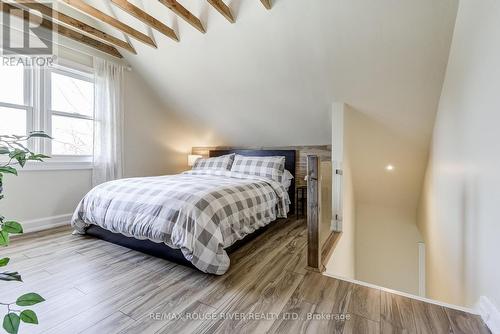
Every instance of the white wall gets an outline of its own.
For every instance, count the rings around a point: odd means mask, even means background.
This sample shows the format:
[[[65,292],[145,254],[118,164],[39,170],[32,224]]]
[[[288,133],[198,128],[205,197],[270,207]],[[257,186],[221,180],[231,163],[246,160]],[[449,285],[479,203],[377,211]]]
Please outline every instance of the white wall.
[[[21,222],[52,217],[71,213],[84,194],[90,189],[91,181],[91,176],[90,171],[84,170],[75,170],[71,171],[36,171],[20,172],[18,177],[7,175],[4,180],[4,188],[5,198],[0,201],[0,213],[9,219],[17,220]]]
[[[342,132],[342,138],[335,134],[332,134],[333,139],[332,146],[333,159],[336,160],[337,153],[339,156],[338,160],[342,159],[342,167],[343,171],[342,182],[342,214],[343,218],[342,225],[342,234],[336,246],[334,251],[327,264],[325,270],[327,274],[352,279],[356,279],[355,246],[356,217],[355,212],[356,202],[351,163],[352,146],[353,134],[352,130],[353,124],[353,110],[348,106],[343,105],[341,114],[332,117],[333,122],[343,119]],[[332,131],[340,131],[340,127],[333,124]],[[342,142],[342,146],[340,149],[335,146]],[[333,196],[337,196],[334,191]],[[334,113],[339,111],[333,110]]]
[[[462,0],[460,4],[450,57],[436,121],[432,146],[421,203],[419,225],[427,245],[427,292],[429,297],[452,303],[470,306],[484,294],[500,309],[500,269],[499,265],[500,243],[500,129],[500,4],[495,0]]]
[[[358,280],[409,293],[418,294],[418,241],[422,240],[416,225],[417,219],[417,208],[427,157],[426,148],[416,144],[403,133],[385,125],[380,120],[353,108],[348,108],[349,121],[347,129],[349,141],[349,152],[353,186],[355,194],[355,216],[356,222],[354,242],[355,246],[355,275]],[[385,169],[388,164],[394,165],[394,170],[389,172]]]
[[[176,173],[187,169],[187,156],[191,151],[192,147],[198,142],[194,133],[195,129],[193,125],[189,126],[175,114],[167,110],[139,74],[134,71],[127,73],[126,78],[125,93],[124,146],[124,177],[158,175]]]
[[[167,111],[156,95],[136,72],[126,72],[125,85],[124,132],[124,177],[157,175],[175,173],[187,168],[187,155],[190,151],[192,146],[198,143],[194,138],[193,130],[172,113]],[[21,171],[18,177],[10,176],[5,177],[4,188],[6,197],[0,203],[0,212],[8,218],[26,222],[31,230],[34,226],[45,222],[33,221],[72,213],[77,204],[83,196],[91,187],[91,170],[59,170],[57,171]]]
[[[420,164],[425,164],[425,154],[417,149],[400,134],[389,130],[378,122],[347,105],[344,117],[344,174],[343,233],[326,268],[328,274],[354,279],[418,295],[418,241],[422,240],[416,225],[416,209],[420,182],[423,177],[420,173]],[[397,169],[390,173],[384,169],[387,163],[393,163]],[[409,152],[420,152],[418,156]]]
[[[377,205],[369,205],[358,203],[356,207],[356,279],[392,289],[418,295],[418,243],[421,239],[416,224],[416,216],[414,208],[393,207]]]
[[[345,157],[344,161],[343,176],[343,232],[328,263],[327,263],[325,272],[332,275],[352,279],[356,279],[356,258],[355,239],[356,221],[354,188],[352,182],[352,177],[349,159]]]

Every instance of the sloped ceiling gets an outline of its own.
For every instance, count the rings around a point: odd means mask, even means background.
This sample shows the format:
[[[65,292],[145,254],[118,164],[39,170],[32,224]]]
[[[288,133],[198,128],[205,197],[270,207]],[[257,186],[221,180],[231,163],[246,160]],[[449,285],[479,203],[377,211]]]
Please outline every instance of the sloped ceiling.
[[[258,0],[226,0],[236,16],[236,24],[231,24],[204,0],[180,0],[182,4],[200,18],[207,30],[206,34],[201,33],[176,16],[158,1],[144,0],[130,1],[175,29],[181,41],[177,43],[154,31],[106,1],[87,0],[93,5],[153,37],[158,45],[156,49],[132,40],[138,55],[122,52],[135,71],[141,74],[162,100],[166,109],[188,119],[198,129],[192,145],[288,145],[327,144],[331,142],[330,111],[332,101],[343,101],[367,120],[374,122],[393,135],[384,137],[364,149],[390,148],[392,142],[406,143],[404,147],[385,152],[384,158],[372,153],[372,164],[367,164],[361,151],[357,154],[360,167],[355,170],[355,180],[376,180],[390,156],[404,153],[405,161],[414,168],[403,177],[413,179],[407,186],[393,189],[399,195],[410,191],[418,195],[447,61],[457,8],[458,0],[273,0],[273,10],[266,10]],[[366,201],[377,200],[377,184],[373,184],[370,189],[356,189],[366,194]],[[364,133],[367,145],[371,142],[369,134]],[[368,131],[368,127],[357,127]]]

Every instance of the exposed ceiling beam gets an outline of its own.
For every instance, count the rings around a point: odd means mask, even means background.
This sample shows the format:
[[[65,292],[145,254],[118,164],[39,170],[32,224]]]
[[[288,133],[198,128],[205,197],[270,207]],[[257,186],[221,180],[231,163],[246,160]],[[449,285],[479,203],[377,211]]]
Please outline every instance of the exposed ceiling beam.
[[[159,0],[160,2],[161,3],[171,10],[176,14],[182,18],[191,25],[198,30],[203,33],[207,32],[206,31],[202,24],[200,20],[195,16],[179,3],[175,0]]]
[[[91,17],[107,24],[121,31],[127,35],[153,47],[157,47],[155,43],[152,38],[141,32],[140,32],[109,15],[101,11],[96,8],[89,5],[82,0],[61,0],[61,1]]]
[[[176,41],[180,41],[178,37],[174,30],[155,18],[150,15],[138,7],[132,4],[126,0],[111,0],[111,2],[126,12],[148,25],[152,28],[160,32],[170,38]]]
[[[272,0],[260,0],[262,4],[263,4],[265,8],[270,10],[272,7]]]
[[[137,54],[134,48],[127,42],[117,38],[93,27],[79,20],[73,18],[67,15],[57,11],[43,4],[34,2],[34,0],[16,0],[16,2],[27,8],[38,11],[48,18],[68,25],[70,27],[88,34],[108,44],[122,48],[134,54]]]
[[[228,6],[221,0],[208,0],[209,3],[221,14],[229,21],[233,24],[235,22],[234,17],[229,6]]]
[[[32,23],[40,26],[50,31],[54,31],[60,35],[74,40],[80,43],[85,44],[93,48],[118,58],[123,58],[123,57],[116,48],[100,41],[93,39],[88,36],[53,22],[43,18],[43,17],[30,12],[30,15],[25,15],[26,11],[14,10],[12,9],[23,9],[6,3],[2,0],[0,0],[0,4],[3,12],[16,16],[24,20],[28,20]],[[41,23],[35,21],[35,18],[41,19]]]

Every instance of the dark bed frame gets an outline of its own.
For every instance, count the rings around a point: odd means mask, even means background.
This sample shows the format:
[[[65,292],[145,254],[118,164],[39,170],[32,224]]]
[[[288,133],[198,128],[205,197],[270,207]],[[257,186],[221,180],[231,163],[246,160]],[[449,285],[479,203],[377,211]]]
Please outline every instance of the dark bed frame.
[[[149,240],[141,240],[126,236],[118,233],[114,233],[95,225],[90,225],[85,234],[116,244],[147,254],[151,255],[184,265],[194,267],[190,262],[185,259],[181,249],[174,249],[162,243],[156,243]],[[227,154],[234,153],[246,156],[285,156],[285,168],[296,178],[296,150],[212,150],[208,153],[210,157],[215,157]],[[226,248],[226,252],[230,254],[245,244],[254,239],[266,231],[272,223],[259,229],[253,233],[236,242],[231,246]],[[288,191],[291,203],[289,212],[293,214],[295,203],[295,180],[293,180]]]
[[[245,156],[285,156],[285,169],[289,171],[296,178],[296,150],[258,150],[236,149],[230,150],[209,150],[209,157],[216,157],[228,154],[234,153]],[[295,178],[289,187],[288,192],[291,203],[289,212],[293,214],[295,207]]]

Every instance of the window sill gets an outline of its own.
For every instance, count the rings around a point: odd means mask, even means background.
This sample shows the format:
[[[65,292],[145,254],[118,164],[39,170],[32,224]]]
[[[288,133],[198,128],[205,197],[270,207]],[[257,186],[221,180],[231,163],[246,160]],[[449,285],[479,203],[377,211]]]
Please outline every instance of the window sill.
[[[31,161],[27,162],[24,168],[14,166],[20,173],[24,172],[41,171],[69,170],[91,170],[93,166],[92,162],[86,161],[73,161],[55,160],[48,159],[43,162],[39,162]]]

